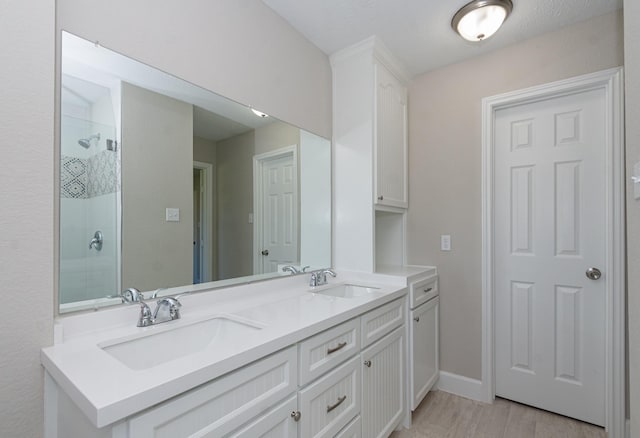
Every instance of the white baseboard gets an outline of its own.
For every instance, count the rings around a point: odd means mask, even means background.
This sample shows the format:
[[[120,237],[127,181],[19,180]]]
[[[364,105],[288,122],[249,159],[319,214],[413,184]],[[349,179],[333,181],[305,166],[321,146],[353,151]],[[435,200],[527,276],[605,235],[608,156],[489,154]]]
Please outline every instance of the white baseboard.
[[[440,371],[437,386],[439,390],[457,395],[474,400],[488,402],[483,395],[484,393],[482,383],[480,380],[473,379],[463,376],[443,371]]]

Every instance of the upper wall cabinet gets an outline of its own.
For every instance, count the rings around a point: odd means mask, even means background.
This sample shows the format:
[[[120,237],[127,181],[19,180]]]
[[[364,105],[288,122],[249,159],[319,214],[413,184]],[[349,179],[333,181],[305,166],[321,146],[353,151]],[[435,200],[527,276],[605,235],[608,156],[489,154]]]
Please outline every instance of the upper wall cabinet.
[[[407,208],[408,204],[407,149],[407,88],[379,61],[374,64],[375,78],[375,104],[374,108],[376,116],[375,123],[374,152],[375,167],[376,171],[374,175],[375,183],[375,195],[374,202],[379,206]]]

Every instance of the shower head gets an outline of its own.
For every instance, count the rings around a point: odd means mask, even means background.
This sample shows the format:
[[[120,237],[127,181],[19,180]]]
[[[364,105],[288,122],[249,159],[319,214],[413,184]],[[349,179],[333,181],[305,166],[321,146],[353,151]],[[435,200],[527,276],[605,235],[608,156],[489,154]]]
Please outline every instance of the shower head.
[[[96,140],[100,140],[100,132],[96,134],[92,135],[85,139],[82,139],[78,140],[78,144],[87,149],[91,146],[91,141],[95,139]]]

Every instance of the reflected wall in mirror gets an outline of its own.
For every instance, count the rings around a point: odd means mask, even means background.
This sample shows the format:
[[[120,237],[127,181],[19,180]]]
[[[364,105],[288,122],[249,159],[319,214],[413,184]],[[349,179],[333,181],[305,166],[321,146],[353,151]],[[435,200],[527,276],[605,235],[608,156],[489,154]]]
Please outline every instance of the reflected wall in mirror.
[[[119,303],[119,293],[129,286],[145,291],[178,287],[182,290],[200,290],[291,274],[282,270],[284,266],[317,268],[331,266],[331,149],[329,141],[196,86],[70,34],[62,32],[60,158],[60,255],[59,308],[61,313]]]

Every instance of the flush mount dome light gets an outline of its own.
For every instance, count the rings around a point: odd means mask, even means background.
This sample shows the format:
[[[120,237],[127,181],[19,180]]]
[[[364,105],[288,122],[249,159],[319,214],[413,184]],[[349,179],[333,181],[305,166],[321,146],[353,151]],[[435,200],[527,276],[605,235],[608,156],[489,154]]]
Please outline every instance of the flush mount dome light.
[[[268,117],[268,114],[264,113],[253,108],[251,108],[252,112],[259,117],[264,118]]]
[[[475,0],[462,7],[454,16],[451,23],[452,28],[466,40],[475,42],[484,40],[493,35],[501,26],[513,9],[513,5],[511,0]]]

